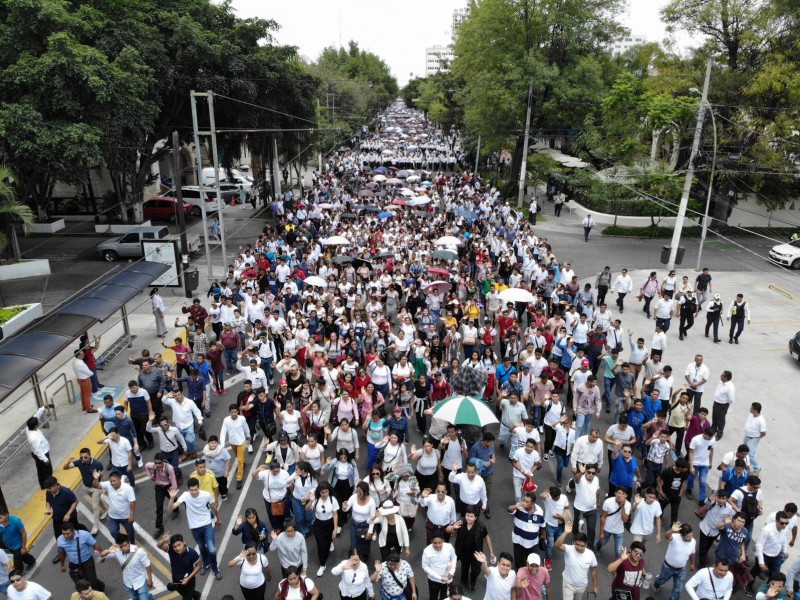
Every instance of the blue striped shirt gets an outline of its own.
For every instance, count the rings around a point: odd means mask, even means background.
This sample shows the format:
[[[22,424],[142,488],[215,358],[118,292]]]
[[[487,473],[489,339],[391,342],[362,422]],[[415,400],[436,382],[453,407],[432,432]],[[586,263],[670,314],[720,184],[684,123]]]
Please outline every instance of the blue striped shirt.
[[[513,521],[512,542],[518,544],[526,548],[531,548],[538,543],[539,531],[540,527],[544,525],[544,515],[543,511],[539,506],[535,506],[533,512],[529,512],[519,509],[509,513],[513,515],[514,523]]]

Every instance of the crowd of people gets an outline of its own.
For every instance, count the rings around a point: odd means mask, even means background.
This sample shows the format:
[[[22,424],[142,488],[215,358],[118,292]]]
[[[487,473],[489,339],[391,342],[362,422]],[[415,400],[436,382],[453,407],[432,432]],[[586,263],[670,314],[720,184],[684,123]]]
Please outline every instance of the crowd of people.
[[[386,131],[438,137],[419,114],[394,106],[357,151],[339,154],[302,198],[286,197],[257,240],[237,250],[227,275],[181,311],[169,342],[158,289],[150,294],[163,346],[174,353],[175,365],[149,350],[128,360],[136,370],[121,405],[109,395],[100,411],[111,463],[103,466],[86,447],[62,467],[79,469],[93,515],[92,527],[79,527],[76,496],[54,478],[38,414],[29,421],[31,445],[52,516],[61,568],[77,581],[73,598],[103,600],[103,586],[94,569],[95,554],[117,559],[130,598],[146,600],[154,584],[148,558],[137,545],[133,522],[150,528],[173,568],[170,588],[186,599],[199,598],[198,578],[209,573],[222,580],[225,565],[237,576],[245,600],[320,597],[309,571],[338,578],[341,599],[463,599],[485,578],[484,598],[528,600],[599,593],[598,567],[612,573],[611,598],[639,600],[641,594],[726,600],[739,588],[761,600],[786,597],[799,587],[800,559],[780,572],[797,535],[797,506],[791,502],[777,511],[762,494],[758,445],[767,432],[761,404],[752,402],[741,441],[724,436],[727,411],[737,398],[731,369],[713,376],[701,352],[688,366],[670,366],[668,344],[705,344],[693,323],[703,315],[708,352],[728,326],[730,343],[738,344],[751,310],[742,294],[724,304],[708,268],[692,279],[672,271],[634,282],[626,270],[579,275],[526,220],[472,173],[415,172],[390,183],[398,168],[384,151]],[[49,598],[23,576],[33,565],[22,521],[0,509],[0,532],[12,561],[9,598]],[[226,524],[242,542],[232,557],[217,557],[215,529],[223,525],[218,506],[241,489],[248,474],[263,486],[263,503]],[[458,394],[473,397],[496,413],[500,427],[449,422],[436,416],[437,405]],[[199,554],[183,536],[165,531],[164,503],[172,519],[184,512]],[[493,507],[495,473],[513,484],[513,504]],[[625,310],[643,310],[653,330],[637,335],[622,319]],[[157,511],[149,524],[136,513],[136,495],[154,492]],[[487,519],[513,519],[511,539],[492,539]],[[94,537],[105,518],[116,542],[104,550]],[[645,563],[648,545],[668,545],[663,564]],[[243,373],[243,391],[227,399],[226,380]],[[207,432],[204,422],[211,414],[226,415],[218,432]],[[692,522],[678,520],[683,502],[694,502]],[[136,486],[135,472],[145,472],[155,492]],[[411,538],[427,540],[422,556],[412,556]],[[345,561],[329,560],[339,544],[349,547]],[[246,465],[261,443],[265,462]],[[551,572],[556,552],[564,558],[563,573]],[[184,475],[179,462],[192,458],[195,470]]]

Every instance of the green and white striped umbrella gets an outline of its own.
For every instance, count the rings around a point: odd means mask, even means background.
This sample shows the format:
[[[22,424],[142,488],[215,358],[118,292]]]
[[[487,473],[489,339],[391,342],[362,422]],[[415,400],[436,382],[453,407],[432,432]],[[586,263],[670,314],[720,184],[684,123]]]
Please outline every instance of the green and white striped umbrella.
[[[434,407],[433,414],[438,418],[457,425],[472,425],[480,427],[499,422],[494,413],[483,401],[467,396],[452,396],[443,400]]]

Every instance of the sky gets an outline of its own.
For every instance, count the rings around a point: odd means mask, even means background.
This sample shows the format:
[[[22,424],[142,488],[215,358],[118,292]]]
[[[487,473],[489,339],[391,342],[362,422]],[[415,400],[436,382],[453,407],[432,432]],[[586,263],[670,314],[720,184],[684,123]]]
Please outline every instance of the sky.
[[[274,19],[281,27],[276,36],[277,43],[296,46],[302,56],[314,61],[325,47],[346,45],[350,39],[358,41],[359,47],[380,56],[389,66],[401,87],[413,76],[424,76],[425,50],[428,46],[449,44],[453,10],[466,6],[466,0],[292,0],[281,2],[258,0],[233,0],[232,4],[240,18],[257,17]],[[628,8],[621,18],[622,24],[631,29],[632,33],[645,34],[650,41],[661,41],[665,36],[664,27],[659,18],[659,11],[669,0],[628,0]]]

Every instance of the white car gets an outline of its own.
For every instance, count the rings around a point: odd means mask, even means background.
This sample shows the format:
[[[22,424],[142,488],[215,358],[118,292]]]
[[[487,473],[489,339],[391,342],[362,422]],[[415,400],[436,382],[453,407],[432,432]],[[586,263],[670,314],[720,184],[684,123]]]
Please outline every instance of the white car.
[[[800,238],[786,243],[774,246],[769,253],[769,260],[777,264],[790,267],[794,270],[800,270]]]

